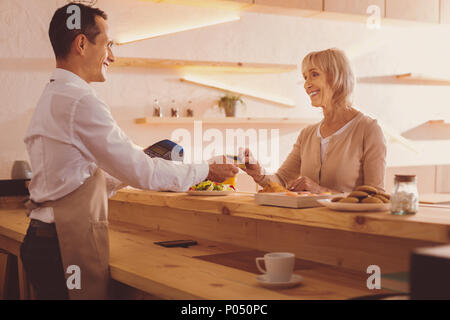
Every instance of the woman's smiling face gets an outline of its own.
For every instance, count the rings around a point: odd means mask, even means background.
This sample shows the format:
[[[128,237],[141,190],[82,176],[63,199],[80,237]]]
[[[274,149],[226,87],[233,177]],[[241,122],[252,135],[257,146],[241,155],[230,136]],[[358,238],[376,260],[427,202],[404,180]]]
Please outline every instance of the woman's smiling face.
[[[303,73],[305,81],[304,87],[306,92],[311,100],[311,104],[316,107],[321,107],[332,102],[333,92],[327,81],[326,73],[318,68],[316,67],[312,67]]]

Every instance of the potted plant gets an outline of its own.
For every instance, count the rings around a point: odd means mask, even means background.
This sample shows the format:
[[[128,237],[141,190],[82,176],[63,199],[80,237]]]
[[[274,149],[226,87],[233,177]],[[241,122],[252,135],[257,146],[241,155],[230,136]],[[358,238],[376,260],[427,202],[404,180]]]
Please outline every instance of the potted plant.
[[[226,117],[234,117],[236,113],[236,103],[239,101],[241,104],[245,105],[244,101],[242,100],[241,96],[237,95],[233,95],[232,93],[225,93],[227,94],[219,99],[218,103],[219,107],[225,110]]]

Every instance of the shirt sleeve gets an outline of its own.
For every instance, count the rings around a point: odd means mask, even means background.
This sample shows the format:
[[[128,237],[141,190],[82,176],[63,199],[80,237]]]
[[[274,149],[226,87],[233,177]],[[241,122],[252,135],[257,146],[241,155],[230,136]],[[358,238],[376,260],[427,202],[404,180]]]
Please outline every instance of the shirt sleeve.
[[[300,174],[301,164],[301,143],[302,133],[300,133],[295,144],[294,145],[292,150],[286,159],[278,170],[274,175],[264,175],[263,178],[256,182],[262,186],[267,185],[270,181],[277,182],[286,188],[290,182],[298,178]]]
[[[89,158],[110,175],[126,184],[136,188],[152,190],[185,191],[191,186],[204,180],[208,176],[209,168],[208,163],[194,164],[178,164],[174,162],[158,158],[151,158],[144,153],[141,147],[135,145],[123,131],[118,127],[106,105],[94,96],[88,95],[79,100],[74,113],[73,136],[74,144],[79,141],[81,150],[85,149]]]
[[[385,177],[386,157],[387,151],[385,138],[381,128],[375,120],[373,123],[367,127],[364,137],[364,147],[362,163],[363,163],[364,185],[369,185],[384,191],[385,185]]]
[[[110,198],[115,195],[116,191],[117,191],[127,186],[127,184],[117,179],[106,172],[104,172],[105,179],[106,181],[106,185],[108,196],[108,198]]]

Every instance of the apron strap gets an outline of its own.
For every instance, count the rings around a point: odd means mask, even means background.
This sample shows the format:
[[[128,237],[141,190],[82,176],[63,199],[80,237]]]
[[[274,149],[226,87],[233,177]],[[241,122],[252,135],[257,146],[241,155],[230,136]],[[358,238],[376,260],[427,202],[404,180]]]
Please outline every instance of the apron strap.
[[[42,204],[44,203],[38,203],[34,201],[30,198],[24,203],[26,209],[27,209],[26,215],[29,217],[31,212],[36,209],[42,207]]]

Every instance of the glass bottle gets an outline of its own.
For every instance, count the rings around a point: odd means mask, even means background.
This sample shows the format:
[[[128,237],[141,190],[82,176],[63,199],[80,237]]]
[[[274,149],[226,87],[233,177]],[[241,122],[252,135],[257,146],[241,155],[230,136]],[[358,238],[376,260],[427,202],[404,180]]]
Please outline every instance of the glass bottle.
[[[396,215],[413,214],[418,212],[419,203],[419,199],[417,185],[417,180],[415,175],[395,175],[394,184],[394,189],[393,193],[391,197],[391,213]]]
[[[163,112],[161,108],[157,99],[154,100],[153,109],[153,115],[154,117],[158,117],[162,118],[163,116]]]
[[[190,99],[188,102],[188,106],[186,108],[186,117],[192,117],[194,116],[194,112],[192,106],[192,102]]]
[[[175,100],[172,100],[171,111],[171,117],[179,118],[179,109],[176,107]]]

